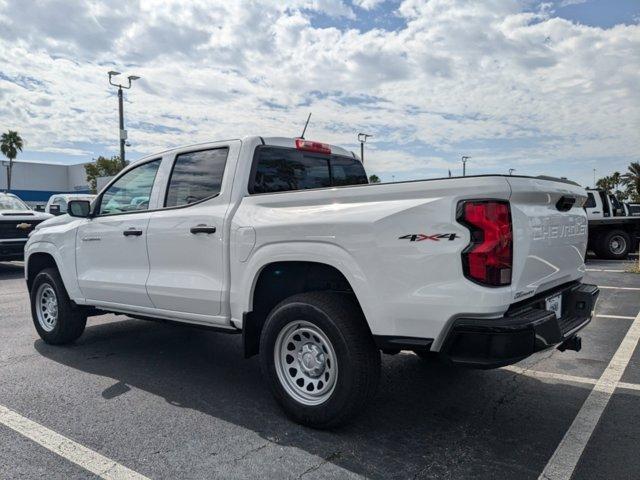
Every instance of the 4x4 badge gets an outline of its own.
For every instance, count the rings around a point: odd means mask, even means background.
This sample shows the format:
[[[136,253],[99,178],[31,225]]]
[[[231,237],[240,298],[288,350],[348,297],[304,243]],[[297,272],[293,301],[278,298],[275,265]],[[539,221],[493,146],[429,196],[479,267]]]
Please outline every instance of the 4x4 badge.
[[[455,233],[442,233],[440,234],[434,234],[430,235],[424,234],[409,234],[399,237],[399,239],[408,240],[411,242],[428,240],[439,241],[442,239],[447,239],[451,242],[457,238],[461,238]]]

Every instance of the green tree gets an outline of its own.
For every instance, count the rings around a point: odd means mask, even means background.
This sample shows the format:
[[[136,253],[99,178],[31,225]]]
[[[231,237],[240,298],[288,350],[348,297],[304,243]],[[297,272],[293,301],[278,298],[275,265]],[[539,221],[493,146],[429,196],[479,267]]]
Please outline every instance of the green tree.
[[[11,185],[13,162],[17,156],[18,151],[22,152],[23,146],[23,140],[20,136],[17,131],[8,130],[8,132],[1,135],[0,142],[0,150],[9,160],[9,166],[7,172],[7,191],[11,192]]]
[[[91,163],[85,165],[86,179],[90,186],[92,193],[97,193],[97,180],[99,177],[112,176],[120,172],[125,167],[121,164],[119,156],[113,156],[110,158],[100,156]]]
[[[377,175],[373,174],[369,176],[369,182],[372,183],[381,183],[381,182],[380,178]]]
[[[635,202],[640,202],[640,162],[632,162],[629,166],[627,172],[621,176],[621,183],[626,186],[631,200]]]
[[[596,183],[596,187],[605,191],[609,194],[614,187],[613,182],[613,181],[611,176],[606,176],[604,177],[599,179]]]

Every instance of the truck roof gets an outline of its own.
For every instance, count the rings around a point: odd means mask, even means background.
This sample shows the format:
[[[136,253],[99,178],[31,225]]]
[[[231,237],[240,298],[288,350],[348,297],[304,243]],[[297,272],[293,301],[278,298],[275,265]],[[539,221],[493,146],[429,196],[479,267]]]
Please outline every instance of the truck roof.
[[[184,144],[171,148],[145,155],[130,162],[133,163],[168,153],[177,150],[220,142],[239,140],[246,141],[258,139],[263,145],[276,146],[288,148],[296,148],[296,140],[301,137],[267,137],[253,135],[249,136],[244,136],[240,138],[231,138],[207,141],[190,144]],[[331,149],[332,154],[342,155],[360,159],[354,152],[345,149],[339,146],[327,144]],[[308,139],[311,141],[320,141],[318,140]]]

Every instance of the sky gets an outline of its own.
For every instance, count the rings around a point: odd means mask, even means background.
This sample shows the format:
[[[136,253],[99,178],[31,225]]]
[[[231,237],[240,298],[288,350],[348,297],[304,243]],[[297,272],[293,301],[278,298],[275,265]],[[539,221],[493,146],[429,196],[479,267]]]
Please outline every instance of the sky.
[[[0,0],[0,131],[18,130],[26,142],[21,160],[77,163],[118,153],[117,96],[106,80],[109,69],[141,77],[125,95],[125,117],[130,140],[129,160],[178,145],[252,135],[298,137],[309,112],[313,113],[306,137],[358,151],[357,132],[373,134],[366,145],[365,167],[386,181],[461,175],[461,155],[468,155],[467,174],[504,173],[565,176],[587,186],[593,183],[594,168],[598,177],[626,169],[630,161],[640,161],[640,0],[566,0],[541,2],[530,0],[292,0],[288,1],[132,0],[125,2],[89,0]]]

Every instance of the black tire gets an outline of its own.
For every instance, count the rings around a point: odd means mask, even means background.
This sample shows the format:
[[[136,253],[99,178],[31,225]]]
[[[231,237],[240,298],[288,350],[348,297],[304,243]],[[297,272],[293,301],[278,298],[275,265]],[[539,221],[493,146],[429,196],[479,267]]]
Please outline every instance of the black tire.
[[[261,335],[260,354],[262,369],[276,400],[291,419],[300,424],[319,429],[333,428],[343,424],[362,411],[377,390],[380,376],[380,352],[376,347],[369,329],[358,305],[351,295],[331,292],[308,292],[289,297],[276,306],[268,316]],[[286,380],[279,379],[275,357],[279,334],[310,324],[329,340],[335,356],[336,374],[332,391],[327,392],[328,397],[318,404],[310,405],[304,403],[287,391]],[[300,360],[284,367],[284,371],[291,371],[294,366],[300,368],[301,375],[304,367],[300,356],[305,352],[298,351],[296,355]],[[325,361],[321,377],[328,374],[329,361]],[[328,359],[332,356],[323,347]],[[293,344],[289,342],[285,348],[289,349]],[[327,376],[327,382],[332,380]]]
[[[87,317],[77,305],[70,300],[58,271],[53,268],[47,268],[38,273],[33,282],[30,292],[32,318],[36,329],[42,340],[49,344],[58,345],[71,343],[81,336],[85,329]],[[47,285],[54,292],[57,303],[57,314],[55,320],[48,331],[41,324],[38,315],[41,300],[38,296],[41,289],[46,290]]]
[[[604,233],[599,237],[598,256],[602,258],[619,260],[627,258],[631,248],[631,239],[628,233],[622,230],[612,230],[612,231]]]

